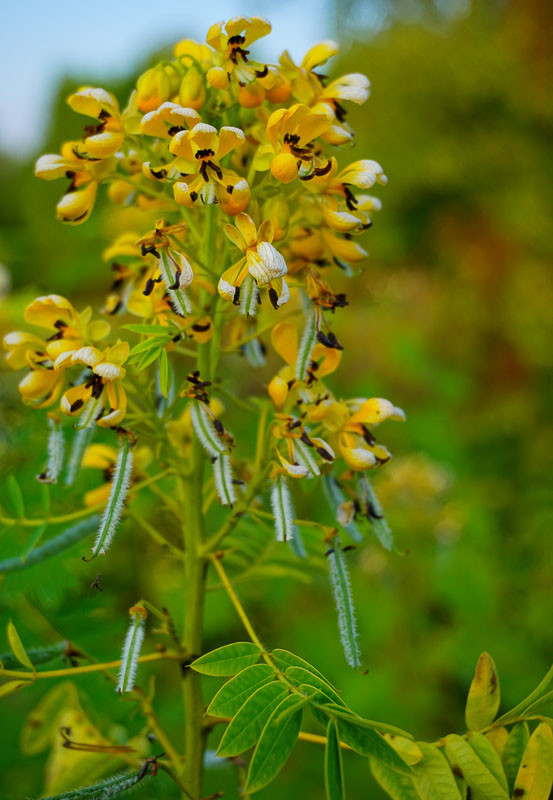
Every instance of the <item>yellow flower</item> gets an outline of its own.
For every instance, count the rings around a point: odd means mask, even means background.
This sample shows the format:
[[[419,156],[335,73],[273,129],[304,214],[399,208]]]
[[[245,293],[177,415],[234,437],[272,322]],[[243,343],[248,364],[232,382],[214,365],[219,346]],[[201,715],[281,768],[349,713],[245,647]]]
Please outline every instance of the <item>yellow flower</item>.
[[[289,291],[283,276],[288,272],[285,260],[272,244],[273,238],[273,226],[271,221],[264,221],[258,230],[251,217],[241,212],[236,218],[236,226],[227,224],[224,229],[226,236],[243,252],[243,257],[222,274],[218,286],[219,295],[237,305],[240,297],[240,288],[247,277],[251,275],[253,290],[253,304],[241,305],[242,313],[252,316],[257,302],[256,287],[269,285],[269,297],[275,309],[289,300]]]
[[[84,87],[68,97],[67,101],[70,107],[76,112],[99,120],[98,125],[85,129],[86,135],[83,140],[84,151],[79,151],[78,155],[82,158],[98,160],[111,157],[120,149],[125,137],[119,107],[116,99],[111,94],[100,88]]]
[[[319,167],[315,161],[318,152],[315,148],[314,141],[331,126],[333,118],[332,110],[325,104],[319,104],[312,108],[302,104],[296,104],[287,109],[281,108],[273,112],[269,118],[266,131],[268,140],[273,150],[274,155],[270,163],[271,174],[278,180],[284,183],[290,183],[298,174],[302,177],[312,174],[324,174],[325,167]]]
[[[368,99],[370,91],[370,83],[367,77],[359,73],[351,73],[327,83],[317,69],[338,53],[339,48],[335,42],[328,40],[319,43],[308,50],[299,66],[295,64],[287,51],[283,53],[280,60],[283,73],[290,82],[293,96],[300,102],[310,106],[321,102],[327,104],[332,110],[334,119],[331,126],[321,136],[328,143],[334,145],[346,144],[353,139],[354,133],[345,121],[346,111],[341,102],[346,101],[362,104]]]
[[[82,383],[68,389],[61,398],[61,410],[69,416],[75,416],[81,413],[90,400],[96,400],[100,409],[96,419],[99,426],[112,427],[120,424],[126,414],[127,398],[122,382],[126,372],[123,366],[129,355],[129,346],[127,342],[118,341],[116,345],[106,348],[103,352],[94,347],[85,347],[72,354],[72,363],[85,365],[91,368],[92,374]]]
[[[190,130],[184,130],[174,134],[169,147],[170,151],[177,156],[175,163],[184,179],[173,184],[174,197],[177,203],[191,208],[198,200],[204,204],[220,202],[226,213],[236,214],[245,209],[249,199],[250,191],[246,180],[219,165],[220,160],[234,149],[245,142],[245,135],[241,129],[223,126],[218,133],[216,128],[205,123],[198,123]]]
[[[200,115],[192,107],[185,107],[172,102],[164,102],[159,107],[143,116],[141,123],[141,132],[150,136],[169,139],[177,133],[186,129],[194,127],[200,120]]]
[[[70,184],[67,191],[57,205],[57,216],[60,221],[71,224],[81,224],[87,220],[94,206],[99,181],[114,168],[114,160],[109,158],[96,161],[87,160],[86,156],[79,153],[79,143],[73,142],[67,142],[62,146],[61,155],[53,154],[45,154],[38,159],[35,166],[35,175],[44,180],[53,180],[63,177],[70,179]]]
[[[403,410],[395,406],[388,400],[381,398],[372,398],[367,400],[359,399],[346,402],[339,402],[333,403],[324,421],[326,428],[336,435],[339,450],[349,466],[355,470],[363,470],[381,465],[391,458],[389,451],[382,445],[378,444],[368,426],[375,426],[388,419],[404,421],[406,416]]]
[[[215,50],[219,57],[220,64],[208,70],[207,75],[207,80],[210,85],[220,89],[227,89],[232,80],[241,85],[253,83],[256,79],[265,75],[267,68],[258,62],[249,60],[249,48],[254,42],[270,33],[271,25],[266,19],[256,16],[249,17],[243,16],[237,16],[226,22],[220,22],[211,26],[206,37],[207,44]]]
[[[276,420],[271,432],[276,441],[276,454],[281,466],[276,470],[296,479],[314,477],[321,475],[321,466],[334,461],[335,455],[330,445],[322,438],[313,436],[304,426],[301,419],[286,415],[276,415]],[[285,456],[281,451],[280,447],[285,448]]]

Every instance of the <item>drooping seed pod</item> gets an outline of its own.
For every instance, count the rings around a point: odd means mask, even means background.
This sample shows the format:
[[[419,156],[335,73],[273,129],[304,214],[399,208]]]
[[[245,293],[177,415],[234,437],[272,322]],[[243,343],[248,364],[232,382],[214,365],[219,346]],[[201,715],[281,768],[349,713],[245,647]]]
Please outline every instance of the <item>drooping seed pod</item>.
[[[333,548],[328,555],[329,573],[333,594],[337,610],[340,637],[347,662],[354,668],[359,668],[361,664],[360,652],[357,640],[358,636],[357,626],[349,576],[345,556],[341,548],[341,544],[338,536],[335,536],[333,544]]]
[[[240,296],[240,313],[246,317],[255,317],[257,313],[259,292],[256,282],[251,275],[247,275],[242,284]]]
[[[38,480],[43,483],[56,484],[63,467],[64,447],[64,441],[62,429],[60,423],[48,417],[49,431],[47,450],[47,464],[44,472],[37,476]]]
[[[233,479],[230,460],[230,456],[226,454],[221,454],[213,463],[214,481],[217,493],[222,505],[232,507],[236,500],[236,494]]]
[[[134,686],[140,653],[144,637],[144,625],[147,614],[146,610],[140,605],[132,607],[129,611],[131,619],[125,640],[122,652],[120,670],[118,679],[117,690],[119,693],[128,692],[132,690]]]
[[[109,498],[101,522],[100,527],[92,551],[93,557],[104,553],[108,550],[118,525],[130,485],[133,457],[130,443],[128,438],[124,436],[119,452],[113,476]]]
[[[166,287],[171,305],[176,313],[180,316],[184,317],[192,312],[192,307],[189,298],[183,288],[190,283],[193,277],[192,269],[184,257],[178,254],[182,259],[181,270],[177,277],[177,270],[166,249],[162,249],[160,255],[159,262],[159,268]]]
[[[302,381],[305,379],[311,358],[311,354],[317,341],[316,320],[316,312],[314,311],[308,316],[299,345],[296,364],[296,379]]]
[[[271,490],[271,503],[275,524],[275,532],[277,541],[287,541],[293,539],[295,534],[295,527],[293,523],[294,513],[289,488],[285,477],[281,473],[275,477]]]
[[[197,399],[191,402],[190,410],[192,423],[197,436],[207,454],[212,457],[216,457],[227,452],[227,446],[225,440],[218,435],[214,422],[205,404]]]

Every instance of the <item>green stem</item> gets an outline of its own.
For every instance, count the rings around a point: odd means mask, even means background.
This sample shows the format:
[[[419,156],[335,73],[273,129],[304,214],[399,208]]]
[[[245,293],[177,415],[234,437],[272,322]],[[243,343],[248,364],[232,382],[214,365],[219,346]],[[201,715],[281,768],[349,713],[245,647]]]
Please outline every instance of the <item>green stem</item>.
[[[192,659],[202,654],[203,627],[203,614],[206,585],[207,562],[201,552],[203,535],[202,494],[204,456],[199,442],[195,440],[192,444],[192,468],[185,484],[187,511],[185,525],[185,568],[186,596],[183,646]],[[184,781],[189,791],[195,796],[201,796],[205,739],[203,727],[204,708],[202,694],[201,675],[193,670],[186,670],[183,674],[183,696],[185,711],[185,749],[186,757],[184,773]]]

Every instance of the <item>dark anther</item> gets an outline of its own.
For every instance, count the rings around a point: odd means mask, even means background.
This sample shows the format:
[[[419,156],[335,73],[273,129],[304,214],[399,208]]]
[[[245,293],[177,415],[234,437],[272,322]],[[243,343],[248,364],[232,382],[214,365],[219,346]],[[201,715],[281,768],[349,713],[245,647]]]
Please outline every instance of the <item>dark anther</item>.
[[[270,286],[268,293],[270,301],[272,305],[275,310],[278,310],[279,307],[278,302],[278,295],[275,289],[271,287]]]
[[[369,446],[373,446],[376,444],[376,440],[369,430],[363,424],[363,437],[365,441]]]
[[[369,519],[383,519],[382,515],[378,514],[372,502],[370,501],[365,501],[365,507],[368,520]]]
[[[67,327],[67,323],[62,320],[58,320],[54,323],[54,327],[59,330],[63,329],[63,328]]]
[[[240,45],[245,43],[245,38],[244,36],[240,34],[235,34],[237,35],[234,35],[228,39],[228,45],[232,46],[235,45]]]
[[[167,177],[167,170],[163,168],[158,170],[154,170],[153,168],[150,168],[150,174],[157,179],[163,179]]]
[[[315,446],[313,442],[311,440],[306,432],[304,431],[301,436],[300,439],[301,441],[310,447],[314,447]]]
[[[168,133],[171,137],[178,133],[185,130],[185,128],[181,126],[175,125],[176,126],[172,126],[168,129]]]
[[[294,145],[298,143],[300,138],[299,135],[295,134],[286,133],[284,136],[284,142],[288,144]]]
[[[256,77],[259,78],[263,78],[267,76],[269,70],[267,65],[265,65],[262,70],[255,70]]]
[[[178,290],[180,287],[180,279],[182,272],[181,268],[177,268],[175,274],[175,280],[173,284],[168,287],[169,289],[174,290]]]
[[[145,296],[149,296],[152,292],[155,286],[155,282],[154,279],[150,278],[146,281],[146,285],[143,291],[143,295]]]
[[[141,252],[142,256],[146,256],[147,254],[151,254],[155,256],[156,258],[160,258],[160,253],[156,250],[155,245],[146,246],[143,242],[141,248]]]
[[[335,100],[333,102],[336,117],[339,122],[344,122],[346,117],[346,109],[342,106]]]
[[[194,202],[196,201],[198,197],[198,193],[196,191],[192,191],[190,194],[190,198],[192,202]]]
[[[109,313],[111,315],[115,315],[121,308],[123,304],[121,299],[119,299],[114,307]]]
[[[334,553],[334,548],[331,548],[324,553],[325,557],[327,557],[332,554]]]
[[[318,331],[316,337],[319,342],[324,346],[328,348],[333,348],[333,346],[323,331]]]
[[[296,381],[294,380],[296,379],[292,379],[288,381],[287,384],[288,389],[291,389],[294,385]]]
[[[297,420],[295,421],[289,425],[289,428],[292,430],[296,428],[301,426],[302,424],[301,420]]]
[[[221,436],[224,434],[224,427],[220,420],[214,417],[213,422],[214,426],[217,433]]]
[[[212,149],[206,148],[207,149],[198,150],[195,155],[196,160],[197,159],[209,157],[215,155],[214,151]]]
[[[234,187],[231,185],[227,185],[226,190],[228,194],[232,194],[234,190]]]
[[[205,163],[215,172],[219,180],[222,180],[223,175],[221,169],[211,160]]]
[[[209,330],[211,326],[210,322],[207,323],[202,325],[203,324],[196,323],[192,326],[192,330],[196,332],[204,332]]]
[[[316,452],[325,460],[329,461],[333,461],[334,460],[332,455],[324,448],[320,446],[316,448]]]
[[[82,398],[78,398],[70,407],[70,412],[73,413],[75,412],[84,406],[84,401]]]
[[[335,335],[332,331],[329,331],[327,338],[328,344],[329,347],[339,350],[343,350],[343,346],[340,344]]]
[[[232,301],[233,305],[238,306],[240,302],[240,287],[235,287],[233,299]]]
[[[323,176],[329,173],[332,167],[332,160],[328,158],[327,164],[323,167],[319,168],[315,167],[313,171],[315,175],[319,176]]]

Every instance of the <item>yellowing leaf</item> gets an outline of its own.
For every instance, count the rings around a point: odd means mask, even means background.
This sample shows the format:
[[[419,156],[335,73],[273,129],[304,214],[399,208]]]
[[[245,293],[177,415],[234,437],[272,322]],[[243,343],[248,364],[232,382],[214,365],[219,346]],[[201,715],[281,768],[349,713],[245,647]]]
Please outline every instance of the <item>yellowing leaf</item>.
[[[509,732],[505,727],[501,726],[502,727],[495,727],[486,733],[486,737],[494,747],[498,755],[502,758],[503,751],[509,736]]]
[[[522,759],[515,782],[513,797],[523,800],[548,800],[553,784],[553,734],[550,727],[545,723],[541,723],[534,731],[529,740]]]
[[[477,792],[488,800],[508,800],[507,792],[488,768],[482,761],[464,738],[455,734],[451,734],[444,739],[446,756],[455,775],[464,778],[473,793]]]
[[[490,724],[496,716],[500,702],[500,691],[497,673],[494,661],[488,653],[484,652],[480,657],[477,664],[474,677],[470,687],[467,699],[465,714],[466,723],[469,730],[479,730]]]
[[[16,629],[12,621],[10,619],[7,629],[8,640],[12,651],[20,663],[32,670],[34,669],[33,665],[30,660],[27,654]]]
[[[394,748],[407,764],[412,765],[421,761],[423,757],[420,747],[413,741],[404,737],[387,733],[383,733],[383,736],[390,745]]]
[[[74,684],[64,680],[45,694],[27,717],[21,732],[20,745],[22,752],[29,757],[45,750],[55,737],[59,735],[58,717],[64,708],[78,706],[77,692]]]
[[[32,685],[32,681],[13,680],[3,684],[0,687],[0,697],[7,696],[27,686]]]
[[[434,745],[421,742],[419,746],[423,756],[423,761],[415,767],[415,785],[422,800],[461,800],[461,795],[450,767],[443,753]]]
[[[46,768],[45,791],[50,794],[57,794],[78,786],[89,785],[109,772],[114,772],[124,764],[121,758],[109,753],[87,752],[64,747],[64,743],[59,731],[60,727],[71,729],[70,737],[74,741],[97,745],[109,746],[110,742],[106,740],[92,724],[77,703],[76,707],[63,708],[57,718],[57,726],[52,740],[53,746]]]

